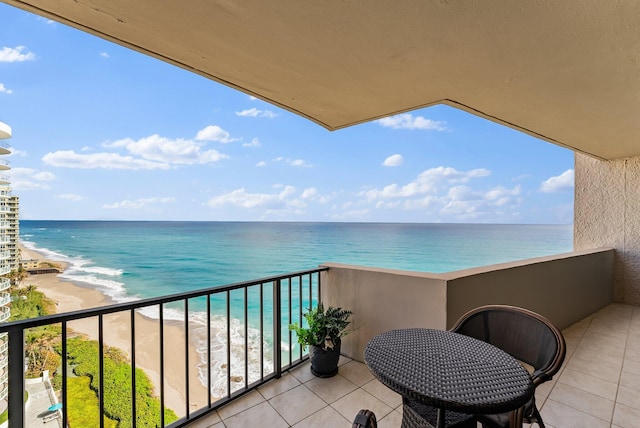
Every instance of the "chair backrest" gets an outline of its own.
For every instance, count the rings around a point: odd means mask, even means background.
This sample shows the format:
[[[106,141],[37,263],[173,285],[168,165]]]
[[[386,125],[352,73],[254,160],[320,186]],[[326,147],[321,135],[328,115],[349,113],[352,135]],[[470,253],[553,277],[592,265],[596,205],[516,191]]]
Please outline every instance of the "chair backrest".
[[[510,354],[516,359],[533,367],[532,379],[535,386],[550,379],[558,372],[565,358],[566,347],[563,335],[549,320],[541,315],[526,309],[513,306],[501,305],[488,305],[471,310],[461,317],[453,327],[452,331],[479,339],[495,346]]]

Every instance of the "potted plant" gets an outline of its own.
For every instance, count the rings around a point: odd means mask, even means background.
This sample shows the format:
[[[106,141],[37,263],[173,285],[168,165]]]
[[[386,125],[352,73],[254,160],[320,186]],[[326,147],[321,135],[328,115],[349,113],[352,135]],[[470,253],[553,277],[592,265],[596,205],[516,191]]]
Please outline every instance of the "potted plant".
[[[304,350],[308,345],[311,364],[311,372],[317,377],[331,377],[338,373],[338,361],[340,356],[341,338],[350,332],[345,329],[351,323],[350,318],[353,312],[337,307],[328,307],[325,312],[322,302],[317,307],[308,311],[304,316],[307,323],[306,327],[301,326],[296,323],[290,324],[289,329],[296,332],[298,342]]]

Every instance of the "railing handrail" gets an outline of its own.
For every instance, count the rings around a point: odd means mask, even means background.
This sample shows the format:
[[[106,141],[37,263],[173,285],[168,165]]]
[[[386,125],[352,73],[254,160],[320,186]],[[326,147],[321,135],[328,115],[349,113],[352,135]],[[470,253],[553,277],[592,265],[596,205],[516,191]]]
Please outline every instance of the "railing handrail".
[[[328,266],[314,269],[297,271],[283,275],[271,276],[259,279],[240,282],[221,286],[217,286],[186,292],[179,293],[158,297],[147,298],[133,301],[94,308],[68,312],[41,317],[14,321],[0,324],[0,333],[22,330],[35,327],[96,316],[137,309],[144,307],[169,303],[174,301],[201,297],[216,293],[229,291],[276,281],[282,280],[325,271],[329,270]]]
[[[321,301],[321,273],[327,271],[329,267],[311,269],[208,288],[99,307],[0,324],[0,338],[8,337],[8,381],[12,386],[8,394],[9,426],[23,428],[25,423],[24,390],[24,357],[25,331],[31,328],[54,324],[61,324],[61,373],[62,420],[67,422],[68,392],[67,384],[68,372],[68,350],[67,346],[69,322],[96,317],[98,321],[98,414],[103,415],[105,410],[104,391],[105,360],[104,315],[130,312],[130,365],[131,374],[130,389],[133,396],[136,390],[136,373],[137,367],[135,355],[136,344],[135,319],[139,309],[158,306],[158,314],[160,371],[159,375],[160,425],[165,427],[165,401],[164,386],[166,381],[164,363],[165,331],[164,304],[184,302],[184,378],[187,382],[184,400],[184,416],[167,425],[175,428],[184,426],[228,403],[303,363],[309,356],[302,347],[294,344],[294,338],[290,329],[287,337],[282,332],[291,322],[303,322],[303,310],[310,309]],[[189,382],[193,381],[189,364],[190,317],[189,300],[206,297],[206,355],[208,403],[196,411],[190,407]],[[216,388],[216,401],[212,401],[212,374],[214,369],[211,350],[212,339],[211,330],[211,297],[222,294],[226,308],[226,374],[222,375],[226,382],[226,392]],[[244,328],[244,360],[240,357],[240,366],[244,365],[244,373],[237,377],[233,375],[232,364],[232,292],[239,290],[245,294],[241,304],[243,315],[236,319]],[[251,300],[259,303],[260,316],[255,331],[259,338],[249,334],[250,317],[249,313],[250,289],[255,291]],[[265,303],[270,301],[264,286],[271,287],[273,311],[270,322],[264,319]],[[259,359],[252,362],[249,356],[250,340],[259,344]],[[272,360],[266,359],[265,341],[272,327],[273,338],[271,346]],[[136,400],[131,401],[131,417],[134,422],[137,417]],[[0,317],[10,313],[7,307],[0,307]],[[250,367],[259,364],[259,370],[250,373]],[[292,310],[296,301],[295,315]],[[288,308],[284,312],[282,304]],[[101,417],[100,426],[104,425]]]

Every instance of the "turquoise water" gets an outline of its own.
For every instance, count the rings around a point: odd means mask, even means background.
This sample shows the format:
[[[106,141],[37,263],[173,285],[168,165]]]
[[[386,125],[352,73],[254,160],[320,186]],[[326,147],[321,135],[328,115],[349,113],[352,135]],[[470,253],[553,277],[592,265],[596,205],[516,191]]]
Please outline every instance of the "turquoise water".
[[[171,294],[311,269],[324,262],[334,262],[375,267],[438,273],[534,257],[563,253],[572,251],[572,225],[416,224],[334,223],[200,222],[102,222],[80,221],[20,221],[20,238],[25,247],[41,252],[48,258],[70,263],[60,278],[97,289],[119,302]],[[213,378],[212,394],[223,397],[226,390],[226,356],[226,331],[225,306],[214,300],[211,347]],[[231,297],[231,370],[235,379],[244,379],[244,359],[243,293]],[[189,303],[190,320],[201,326],[191,336],[200,355],[199,376],[203,386],[207,384],[207,353],[204,304],[195,300]],[[260,321],[255,299],[249,306],[249,337],[250,379],[259,379],[260,336],[256,328]],[[262,347],[267,355],[267,371],[272,361],[268,356],[272,348],[272,339],[267,331]],[[183,319],[184,315],[177,307],[165,313],[165,318]],[[282,361],[287,362],[289,346],[297,353],[297,346],[284,342]],[[287,319],[282,330],[283,340],[287,335]],[[272,308],[266,307],[267,319]]]
[[[324,262],[334,262],[367,266],[438,273],[527,258],[572,251],[572,225],[422,224],[332,223],[204,222],[104,222],[82,221],[20,221],[20,237],[26,247],[45,253],[48,257],[69,262],[70,266],[63,278],[92,285],[118,301],[157,296],[221,285],[313,268]]]

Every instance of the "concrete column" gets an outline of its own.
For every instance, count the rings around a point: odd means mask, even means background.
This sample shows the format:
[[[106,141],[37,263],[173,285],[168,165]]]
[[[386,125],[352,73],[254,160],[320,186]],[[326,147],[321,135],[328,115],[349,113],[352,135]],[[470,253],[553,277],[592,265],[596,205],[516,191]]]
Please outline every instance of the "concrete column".
[[[616,249],[614,269],[614,301],[619,302],[640,305],[640,157],[627,158],[610,161],[606,161],[576,153],[575,158],[575,191],[574,250],[578,251],[598,247],[612,247]]]

